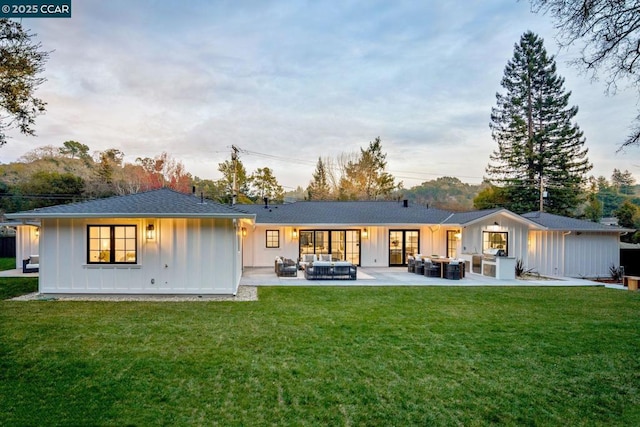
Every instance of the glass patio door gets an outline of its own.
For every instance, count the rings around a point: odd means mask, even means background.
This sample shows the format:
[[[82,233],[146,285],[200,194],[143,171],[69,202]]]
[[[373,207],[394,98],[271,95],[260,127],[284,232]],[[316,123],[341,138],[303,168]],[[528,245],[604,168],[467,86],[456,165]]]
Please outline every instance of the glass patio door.
[[[306,254],[331,254],[333,260],[346,260],[356,265],[360,265],[360,230],[299,230],[299,252],[301,257]]]
[[[389,230],[389,266],[402,266],[407,265],[408,256],[419,253],[419,231],[415,230]]]

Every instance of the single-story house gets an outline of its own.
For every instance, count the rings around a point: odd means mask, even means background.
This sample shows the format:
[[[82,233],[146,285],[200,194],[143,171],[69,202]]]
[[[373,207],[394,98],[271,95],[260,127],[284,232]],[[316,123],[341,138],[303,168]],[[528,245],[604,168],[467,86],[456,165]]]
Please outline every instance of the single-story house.
[[[39,249],[29,248],[29,253],[39,253],[39,293],[48,294],[236,294],[242,272],[242,230],[254,222],[254,216],[231,207],[167,189],[160,189],[154,191],[49,207],[11,214],[6,217],[28,223],[39,221]]]
[[[305,201],[283,204],[236,205],[232,207],[166,189],[39,209],[6,215],[27,224],[39,223],[40,293],[236,294],[244,267],[272,267],[277,256],[298,259],[306,254],[330,254],[334,260],[345,260],[362,267],[383,267],[406,266],[410,257],[418,254],[463,259],[467,265],[467,271],[507,279],[512,278],[516,260],[545,276],[600,277],[609,276],[609,268],[620,264],[619,235],[632,230],[538,212],[518,215],[505,209],[497,209],[460,213],[431,208],[403,201]],[[491,249],[501,256],[491,258],[483,255]]]
[[[405,201],[308,201],[283,204],[237,205],[239,209],[256,214],[255,225],[249,229],[243,253],[243,266],[269,266],[277,254],[296,259],[306,253],[331,254],[337,259],[343,259],[364,267],[407,266],[408,257],[417,254],[458,258],[467,261],[467,271],[485,273],[483,263],[496,263],[482,254],[491,249],[498,249],[513,262],[503,262],[510,268],[520,259],[523,266],[545,276],[598,277],[609,276],[609,267],[620,265],[619,243],[621,234],[632,230],[544,213],[535,212],[519,215],[505,209],[495,209],[458,213],[418,205]],[[474,259],[479,265],[473,269]]]

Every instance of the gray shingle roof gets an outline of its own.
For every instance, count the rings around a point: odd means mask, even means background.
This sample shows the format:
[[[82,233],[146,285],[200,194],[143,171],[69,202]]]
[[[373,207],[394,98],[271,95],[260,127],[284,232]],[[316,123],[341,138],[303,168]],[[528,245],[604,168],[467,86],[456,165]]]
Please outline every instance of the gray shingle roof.
[[[350,224],[367,225],[390,224],[440,224],[452,214],[450,212],[410,203],[405,208],[402,202],[388,201],[301,201],[287,204],[270,205],[266,209],[263,204],[251,205],[235,205],[239,209],[257,215],[256,223],[271,224]]]
[[[455,213],[449,217],[445,223],[448,224],[458,224],[462,225],[468,223],[504,210],[505,209],[498,208],[494,209],[491,209],[475,211]]]
[[[201,198],[164,188],[145,192],[69,204],[49,207],[5,215],[9,218],[21,219],[28,218],[70,218],[101,217],[111,218],[122,217],[150,217],[183,218],[187,217],[200,218],[210,217],[227,218],[252,218],[253,216],[235,208],[217,203],[206,199],[201,204]]]
[[[526,218],[550,230],[575,231],[610,231],[629,232],[633,230],[578,219],[561,216],[543,212],[536,212],[523,213],[522,217]]]

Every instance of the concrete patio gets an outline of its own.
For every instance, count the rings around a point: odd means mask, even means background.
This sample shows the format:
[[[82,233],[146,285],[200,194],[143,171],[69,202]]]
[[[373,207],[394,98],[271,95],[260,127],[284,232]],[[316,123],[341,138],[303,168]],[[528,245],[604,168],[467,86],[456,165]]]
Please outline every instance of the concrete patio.
[[[277,277],[272,267],[260,267],[252,268],[246,267],[239,285],[248,287],[259,286],[459,286],[554,286],[558,287],[575,286],[604,286],[615,289],[627,289],[620,284],[606,284],[584,279],[563,277],[559,278],[536,278],[509,280],[500,280],[468,272],[462,280],[451,280],[427,277],[408,272],[406,267],[385,267],[367,268],[359,267],[357,273],[357,280],[306,280],[303,271],[298,271],[297,277]],[[39,277],[39,273],[22,273],[21,269],[0,271],[0,277]]]
[[[277,277],[272,267],[257,267],[255,268],[245,268],[240,284],[247,286],[604,286],[604,284],[588,280],[573,278],[552,278],[504,280],[500,280],[476,274],[468,273],[462,280],[451,280],[427,277],[408,272],[406,267],[383,267],[367,268],[359,267],[357,273],[357,280],[306,280],[303,271],[298,271],[297,277]]]

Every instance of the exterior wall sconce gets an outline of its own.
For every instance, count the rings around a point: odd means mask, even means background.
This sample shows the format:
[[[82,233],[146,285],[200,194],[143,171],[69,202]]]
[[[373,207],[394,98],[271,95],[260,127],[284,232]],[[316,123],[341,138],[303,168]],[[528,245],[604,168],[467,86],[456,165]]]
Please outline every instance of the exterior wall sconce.
[[[35,236],[38,237],[39,237],[40,232],[39,229],[40,228],[36,228],[35,232]]]
[[[492,231],[496,231],[500,230],[500,226],[498,222],[494,222],[493,224],[488,227],[488,229]]]
[[[298,232],[296,228],[295,227],[292,231],[292,239],[297,239],[298,237]]]
[[[457,231],[454,235],[454,237],[458,240],[462,239],[461,238],[461,231]]]
[[[362,232],[362,236],[364,239],[368,239],[368,229],[366,228],[364,228]]]
[[[245,237],[246,237],[247,233],[247,229],[244,227],[242,227],[241,230],[242,236]]]
[[[146,239],[149,240],[155,240],[155,229],[154,224],[151,223],[147,225],[146,230]]]

